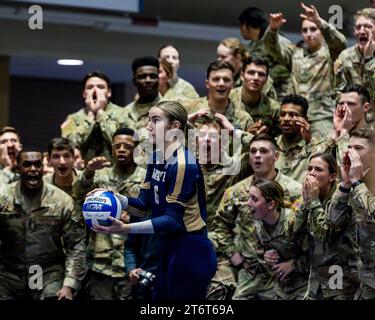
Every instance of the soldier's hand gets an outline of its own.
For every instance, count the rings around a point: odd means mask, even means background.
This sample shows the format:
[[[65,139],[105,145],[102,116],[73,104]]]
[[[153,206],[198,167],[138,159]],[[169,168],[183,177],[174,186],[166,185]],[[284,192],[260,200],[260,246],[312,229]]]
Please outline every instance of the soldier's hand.
[[[341,131],[344,131],[340,134],[342,135],[346,133],[346,132],[350,132],[353,129],[354,125],[353,121],[352,120],[352,112],[350,108],[349,107],[345,107],[345,111],[343,119],[341,125]]]
[[[275,31],[276,30],[280,29],[282,25],[286,23],[287,20],[285,19],[284,18],[282,13],[280,12],[278,13],[272,13],[269,15],[269,19],[270,29]]]
[[[193,113],[189,115],[188,116],[188,120],[193,124],[199,118],[204,115],[209,115],[210,111],[210,109],[206,108],[207,109],[198,110],[198,111]]]
[[[306,143],[310,143],[312,139],[311,127],[307,120],[305,118],[298,116],[294,116],[293,119],[296,124],[299,128],[302,136],[306,142]]]
[[[355,181],[361,180],[369,171],[370,169],[369,167],[364,173],[362,162],[359,154],[356,150],[352,149],[348,149],[348,154],[350,161],[350,167],[348,175],[348,177],[352,185]]]
[[[307,6],[302,3],[301,4],[302,9],[306,12],[304,14],[300,14],[300,17],[305,20],[308,20],[314,23],[320,28],[321,26],[321,19],[317,10],[313,5],[310,5],[310,7]]]
[[[255,122],[247,131],[252,134],[255,135],[262,133],[264,133],[268,131],[268,128],[266,126],[262,125],[262,120],[259,120]]]
[[[73,300],[73,291],[70,287],[64,286],[56,293],[58,300]]]
[[[278,277],[280,281],[284,281],[289,274],[295,269],[295,266],[294,259],[291,259],[291,260],[274,265],[272,268],[276,275]]]
[[[238,252],[237,252],[233,254],[230,259],[232,264],[234,265],[232,266],[240,266],[244,261],[244,259],[242,255]]]
[[[129,281],[133,284],[134,284],[138,283],[139,279],[139,277],[138,273],[139,273],[143,271],[141,268],[137,268],[132,270],[129,272]]]
[[[231,133],[232,133],[234,129],[234,127],[228,119],[223,115],[219,113],[215,113],[215,117],[221,124],[223,128],[228,130],[230,134]]]
[[[89,90],[86,95],[85,102],[87,110],[90,115],[95,115],[96,113],[96,106],[94,98],[96,99],[96,95],[95,92],[93,90]],[[95,94],[95,98],[94,95],[94,93]]]
[[[267,250],[264,254],[264,259],[267,264],[271,265],[271,266],[279,262],[280,257],[277,251],[273,249],[269,250]]]
[[[340,167],[341,180],[342,180],[341,184],[346,188],[350,188],[351,187],[351,183],[349,177],[349,173],[351,165],[351,162],[349,157],[349,153],[350,152],[346,151],[343,156],[342,164]]]
[[[369,59],[373,58],[373,57],[375,50],[375,43],[372,31],[371,30],[367,30],[368,41],[367,42],[364,49],[363,55],[365,59]]]
[[[11,159],[10,158],[8,153],[8,149],[6,145],[7,144],[0,144],[0,164],[5,168],[7,168],[11,170],[13,168],[13,164]]]
[[[107,97],[105,96],[104,91],[100,91],[102,90],[96,92],[97,98],[95,102],[96,110],[96,114],[100,111],[104,110],[108,103]]]
[[[110,167],[111,166],[111,162],[106,158],[102,156],[101,156],[93,158],[89,161],[86,167],[85,173],[85,177],[88,179],[92,178],[93,174],[94,176],[95,171],[102,169],[106,167]]]
[[[317,182],[316,178],[308,174],[306,177],[305,177],[303,186],[304,192],[307,198],[307,202],[318,199],[320,191],[318,182]]]

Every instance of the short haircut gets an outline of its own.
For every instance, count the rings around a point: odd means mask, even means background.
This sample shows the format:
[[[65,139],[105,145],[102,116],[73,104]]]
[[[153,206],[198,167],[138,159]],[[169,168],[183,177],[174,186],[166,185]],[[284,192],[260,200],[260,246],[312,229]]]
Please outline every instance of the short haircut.
[[[19,139],[19,132],[13,127],[9,126],[6,126],[2,127],[2,128],[0,132],[0,136],[4,134],[5,133],[10,132],[16,134],[18,137]]]
[[[371,145],[375,146],[375,131],[374,129],[364,128],[361,128],[354,130],[351,132],[350,133],[350,138],[354,137],[358,138],[362,138],[367,140]]]
[[[224,61],[214,61],[209,64],[206,73],[206,79],[209,79],[209,76],[212,71],[216,71],[224,69],[228,69],[231,70],[231,71],[234,76],[234,70],[233,66],[229,63]]]
[[[357,84],[349,84],[345,86],[341,92],[342,93],[347,93],[356,92],[360,98],[362,103],[363,104],[367,102],[370,103],[371,100],[369,92],[365,87]]]
[[[245,25],[243,24],[250,26],[254,28],[261,28],[260,38],[261,37],[262,37],[268,25],[268,22],[266,14],[259,8],[255,7],[249,7],[242,11],[238,18],[240,25]]]
[[[51,154],[54,149],[59,151],[66,150],[72,154],[74,157],[74,151],[75,145],[69,139],[65,138],[57,137],[58,138],[53,138],[49,143],[47,148],[48,156],[51,157]]]
[[[308,106],[309,108],[308,102],[305,98],[299,95],[293,94],[289,94],[282,99],[281,106],[285,105],[286,104],[292,104],[297,105],[302,107],[302,113],[304,117],[306,117],[308,112]]]
[[[320,158],[325,162],[328,164],[329,173],[332,174],[336,174],[339,172],[339,168],[336,159],[329,153],[318,153],[310,157],[309,162],[313,159],[316,158]]]
[[[42,157],[42,161],[44,157],[43,152],[44,151],[42,151],[38,149],[25,148],[21,150],[20,151],[17,156],[17,163],[20,164],[21,159],[21,155],[25,153],[33,152],[40,153]]]
[[[103,80],[107,83],[108,88],[111,88],[112,85],[110,80],[109,79],[105,74],[100,71],[97,71],[89,73],[84,77],[83,82],[84,88],[86,85],[86,83],[90,78],[95,77],[99,78]]]
[[[269,66],[268,61],[260,57],[254,56],[248,58],[243,61],[242,71],[245,72],[247,66],[253,63],[254,64],[258,66],[265,66],[266,68],[266,72],[268,77],[269,71]]]
[[[132,65],[132,71],[134,76],[138,68],[145,66],[151,66],[156,67],[159,72],[159,70],[160,64],[159,66],[159,61],[157,58],[149,56],[145,56],[147,57],[141,57],[134,59]]]
[[[371,19],[375,22],[375,8],[364,8],[364,9],[357,11],[354,17],[355,22],[358,18],[358,17],[363,16],[363,17]]]
[[[175,49],[178,53],[179,57],[180,60],[181,58],[181,54],[178,48],[171,44],[166,44],[162,46],[158,49],[157,57],[158,56],[159,59],[161,56],[161,51],[166,48],[169,47],[171,47]]]
[[[113,135],[112,138],[113,141],[114,139],[117,135],[126,135],[134,137],[135,132],[133,131],[135,130],[126,127],[122,127],[122,128],[117,129]]]
[[[256,141],[267,141],[271,143],[275,150],[275,151],[279,150],[279,148],[276,141],[274,137],[268,134],[264,133],[259,133],[261,134],[256,135],[252,138],[250,142],[250,147],[252,143]]]

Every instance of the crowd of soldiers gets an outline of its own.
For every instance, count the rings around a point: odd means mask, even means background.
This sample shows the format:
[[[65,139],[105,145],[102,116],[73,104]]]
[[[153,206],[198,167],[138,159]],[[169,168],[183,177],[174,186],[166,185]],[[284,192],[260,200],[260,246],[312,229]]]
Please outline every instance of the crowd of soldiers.
[[[147,143],[148,110],[162,100],[179,101],[188,111],[190,125],[197,130],[197,155],[205,180],[208,233],[217,253],[218,269],[207,290],[207,298],[212,300],[287,299],[375,299],[375,122],[373,104],[375,96],[375,9],[367,8],[358,11],[355,17],[354,35],[357,43],[346,49],[346,38],[338,29],[320,17],[315,7],[301,4],[301,25],[303,44],[297,46],[279,33],[286,21],[281,12],[267,15],[260,9],[251,6],[239,15],[241,35],[251,43],[245,45],[235,38],[224,39],[217,47],[217,60],[208,65],[205,83],[208,96],[200,97],[192,85],[178,76],[181,52],[171,44],[163,45],[155,56],[137,57],[132,64],[133,82],[137,90],[135,100],[123,108],[111,102],[111,83],[106,75],[98,71],[86,75],[83,81],[84,107],[68,117],[61,125],[61,137],[52,139],[45,152],[23,148],[18,130],[8,125],[0,133],[0,299],[85,299],[104,300],[151,299],[152,278],[142,282],[145,270],[154,274],[158,264],[156,235],[132,234],[126,236],[98,234],[86,229],[82,216],[81,207],[86,194],[96,188],[105,188],[130,197],[138,196],[146,172],[143,152],[135,153],[140,144]],[[240,139],[240,148],[221,151],[219,161],[213,161],[214,146],[234,145],[235,136]],[[121,218],[124,222],[141,221],[123,211]],[[229,132],[229,141],[224,141],[223,131]]]

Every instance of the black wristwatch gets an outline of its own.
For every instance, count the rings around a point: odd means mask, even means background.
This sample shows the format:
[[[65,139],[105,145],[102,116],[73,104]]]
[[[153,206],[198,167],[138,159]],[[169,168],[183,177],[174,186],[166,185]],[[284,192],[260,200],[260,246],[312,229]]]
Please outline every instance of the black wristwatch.
[[[371,57],[369,58],[366,59],[365,57],[365,63],[367,63],[373,59],[373,57]]]
[[[356,181],[352,184],[352,188],[354,189],[359,185],[363,183],[363,181],[362,180],[358,180]]]

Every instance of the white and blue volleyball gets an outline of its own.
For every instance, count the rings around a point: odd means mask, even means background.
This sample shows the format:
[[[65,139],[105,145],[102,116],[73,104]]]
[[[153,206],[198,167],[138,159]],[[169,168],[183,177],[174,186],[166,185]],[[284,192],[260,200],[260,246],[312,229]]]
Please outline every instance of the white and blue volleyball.
[[[120,201],[116,195],[111,192],[105,191],[97,191],[86,198],[82,208],[84,218],[86,223],[90,228],[94,225],[110,226],[113,222],[107,218],[110,216],[117,219],[120,219],[122,209]]]

